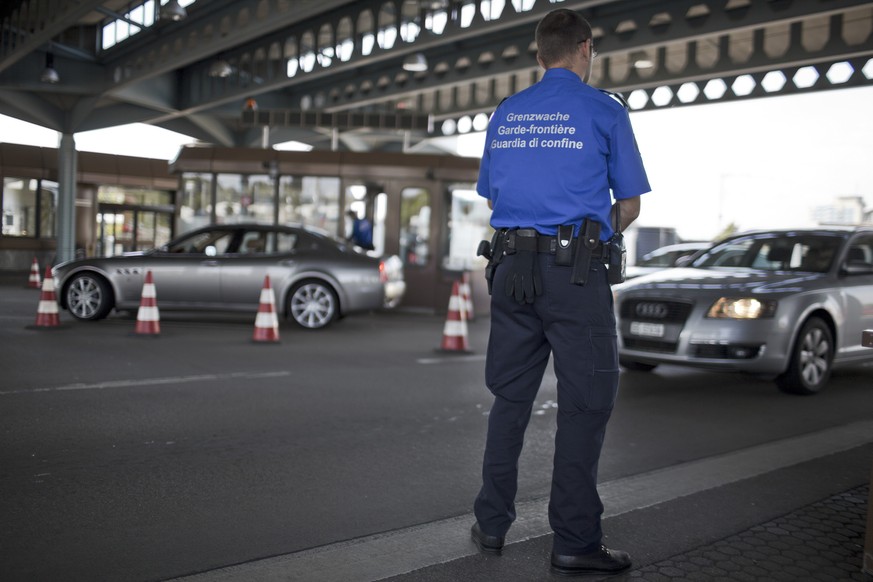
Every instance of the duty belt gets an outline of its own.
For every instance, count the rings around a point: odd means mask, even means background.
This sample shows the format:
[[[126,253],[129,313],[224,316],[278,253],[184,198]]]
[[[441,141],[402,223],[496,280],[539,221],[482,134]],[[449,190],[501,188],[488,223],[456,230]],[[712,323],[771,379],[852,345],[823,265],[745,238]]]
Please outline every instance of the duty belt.
[[[528,245],[533,245],[533,240],[535,240],[536,248],[536,252],[555,254],[558,246],[558,236],[541,235],[533,229],[514,229],[507,230],[506,239],[508,249],[533,250],[533,247]],[[598,259],[604,262],[608,261],[608,247],[604,245],[600,240],[592,251],[592,258]],[[573,237],[569,243],[569,248],[574,249],[577,241],[577,237]]]

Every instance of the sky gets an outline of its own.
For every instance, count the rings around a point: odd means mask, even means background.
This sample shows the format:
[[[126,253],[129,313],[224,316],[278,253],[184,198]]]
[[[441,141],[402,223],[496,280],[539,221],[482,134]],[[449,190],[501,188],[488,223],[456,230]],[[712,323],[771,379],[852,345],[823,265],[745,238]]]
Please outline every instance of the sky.
[[[831,204],[840,196],[862,196],[869,210],[873,202],[873,86],[721,103],[632,112],[631,119],[653,191],[643,196],[639,226],[673,227],[683,240],[711,240],[732,222],[742,229],[814,226],[811,214],[815,207]],[[172,160],[182,145],[193,142],[190,137],[151,126],[137,124],[75,134],[76,148],[81,150]],[[58,133],[0,115],[0,141],[50,147],[58,146]],[[458,142],[459,154],[480,157],[484,142],[484,133],[464,135]]]

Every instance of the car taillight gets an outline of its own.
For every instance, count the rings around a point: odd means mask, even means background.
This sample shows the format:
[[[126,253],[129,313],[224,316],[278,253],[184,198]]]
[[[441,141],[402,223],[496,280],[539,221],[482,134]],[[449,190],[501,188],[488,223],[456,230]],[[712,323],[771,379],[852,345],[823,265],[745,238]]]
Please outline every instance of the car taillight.
[[[386,269],[386,267],[384,261],[380,261],[379,266],[379,270],[380,280],[383,284],[388,282],[388,275]]]

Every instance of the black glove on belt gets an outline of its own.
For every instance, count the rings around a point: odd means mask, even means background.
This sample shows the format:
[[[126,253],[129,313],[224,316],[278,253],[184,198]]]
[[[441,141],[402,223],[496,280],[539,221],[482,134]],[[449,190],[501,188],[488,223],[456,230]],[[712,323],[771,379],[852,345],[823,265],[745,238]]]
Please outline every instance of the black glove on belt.
[[[519,250],[514,253],[511,265],[504,265],[504,269],[510,266],[505,283],[505,291],[507,295],[513,296],[518,303],[533,303],[536,296],[543,295],[543,286],[541,276],[537,264],[537,251]]]

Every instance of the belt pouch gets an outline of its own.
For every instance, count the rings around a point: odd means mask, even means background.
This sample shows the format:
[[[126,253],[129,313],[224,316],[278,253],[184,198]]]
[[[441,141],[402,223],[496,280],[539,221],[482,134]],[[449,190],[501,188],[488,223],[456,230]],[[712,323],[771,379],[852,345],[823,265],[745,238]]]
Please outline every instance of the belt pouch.
[[[555,260],[555,265],[568,266],[572,265],[572,241],[574,225],[562,225],[558,227],[556,239]]]

